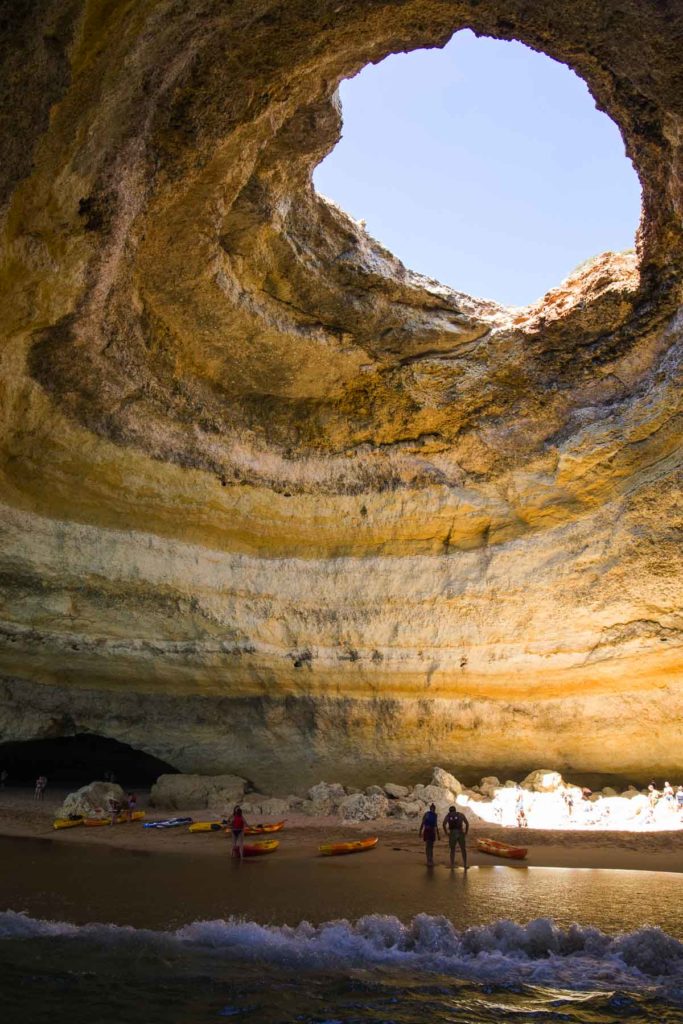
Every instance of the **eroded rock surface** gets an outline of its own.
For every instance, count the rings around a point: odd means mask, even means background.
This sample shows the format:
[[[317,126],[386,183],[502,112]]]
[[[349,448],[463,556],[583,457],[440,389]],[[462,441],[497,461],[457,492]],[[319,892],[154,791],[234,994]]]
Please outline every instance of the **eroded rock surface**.
[[[680,8],[643,1],[428,0],[280,3],[269,0],[152,0],[146,3],[38,0],[2,8],[3,163],[0,172],[0,669],[4,674],[0,720],[4,741],[93,730],[142,748],[185,771],[240,774],[282,795],[326,776],[365,785],[379,777],[419,778],[438,759],[463,770],[526,771],[539,762],[577,771],[666,772],[678,763],[681,720],[680,514],[681,172]],[[574,68],[619,126],[643,186],[643,216],[636,254],[603,254],[528,309],[508,309],[460,294],[410,272],[311,186],[311,171],[339,137],[338,81],[394,51],[444,44],[462,26],[502,39],[519,39]]]

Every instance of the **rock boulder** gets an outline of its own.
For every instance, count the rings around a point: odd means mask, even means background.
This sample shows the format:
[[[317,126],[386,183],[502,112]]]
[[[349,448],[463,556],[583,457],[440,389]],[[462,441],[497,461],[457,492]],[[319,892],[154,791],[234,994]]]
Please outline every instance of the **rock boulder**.
[[[339,805],[339,814],[343,819],[356,821],[373,820],[387,815],[389,810],[389,801],[383,793],[370,795],[357,794],[346,797]]]
[[[230,805],[242,800],[246,790],[247,783],[245,779],[232,775],[209,776],[185,774],[166,774],[159,777],[150,792],[150,806],[172,810],[199,808],[210,808],[231,809]]]
[[[113,783],[95,781],[68,795],[57,813],[57,817],[67,818],[73,815],[78,815],[84,817],[106,817],[109,813],[109,804],[110,798],[122,803],[125,799],[125,793],[120,785]]]

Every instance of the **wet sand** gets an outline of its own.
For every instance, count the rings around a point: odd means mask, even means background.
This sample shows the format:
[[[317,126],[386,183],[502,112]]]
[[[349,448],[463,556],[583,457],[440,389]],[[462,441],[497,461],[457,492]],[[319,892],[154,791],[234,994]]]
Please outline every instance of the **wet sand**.
[[[469,848],[471,865],[511,864],[504,860],[476,852],[476,838],[484,836],[528,848],[527,866],[587,868],[683,872],[683,830],[642,832],[544,830],[504,828],[470,820]],[[223,832],[191,834],[184,828],[161,830],[143,829],[139,823],[94,828],[52,829],[52,821],[67,791],[50,790],[42,803],[34,802],[29,789],[7,789],[0,793],[0,836],[37,839],[52,844],[159,854],[184,854],[197,858],[227,858],[230,844]],[[312,818],[301,815],[289,815],[277,857],[278,861],[308,861],[317,855],[319,843],[379,835],[380,845],[369,855],[376,862],[392,868],[398,863],[421,865],[424,861],[423,845],[417,835],[417,823],[390,819],[360,823],[343,822],[335,818]],[[190,808],[172,812],[146,808],[146,794],[139,794],[139,806],[147,811],[149,820],[182,814],[197,820],[206,820],[209,815],[206,809]],[[437,860],[448,861],[447,845],[442,842],[437,845]]]

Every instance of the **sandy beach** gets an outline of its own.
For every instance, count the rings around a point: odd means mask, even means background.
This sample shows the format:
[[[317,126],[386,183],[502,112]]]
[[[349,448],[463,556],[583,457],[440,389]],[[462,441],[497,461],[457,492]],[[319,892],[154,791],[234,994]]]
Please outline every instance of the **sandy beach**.
[[[476,839],[484,836],[528,848],[527,866],[614,869],[683,872],[683,830],[640,832],[586,830],[580,831],[505,828],[477,821],[470,816],[469,851],[471,864],[511,863],[479,853],[476,849]],[[0,835],[9,838],[31,838],[49,843],[145,852],[152,854],[187,854],[201,858],[225,858],[229,852],[229,843],[223,833],[190,834],[185,827],[169,830],[143,829],[139,823],[93,828],[53,829],[52,822],[68,790],[49,789],[43,802],[35,802],[29,788],[9,788],[0,793]],[[319,818],[289,814],[277,860],[292,860],[316,856],[319,843],[371,835],[379,835],[380,842],[371,855],[373,859],[395,863],[397,858],[423,863],[423,846],[417,834],[417,823],[387,818],[361,823],[342,821],[335,817]],[[200,821],[211,817],[207,809],[185,808],[171,813],[147,807],[147,793],[139,793],[139,808],[146,810],[148,820],[181,815]],[[447,861],[447,845],[443,841],[436,846],[437,860]]]

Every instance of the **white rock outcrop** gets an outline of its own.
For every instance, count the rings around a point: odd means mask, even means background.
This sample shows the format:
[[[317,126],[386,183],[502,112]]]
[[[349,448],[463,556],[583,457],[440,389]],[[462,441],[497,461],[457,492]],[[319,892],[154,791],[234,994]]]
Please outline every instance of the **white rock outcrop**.
[[[559,772],[548,769],[537,769],[528,774],[521,783],[521,787],[526,790],[539,793],[554,792],[564,786],[564,780]]]
[[[66,818],[77,815],[84,817],[107,817],[110,813],[110,800],[115,800],[121,803],[125,800],[125,793],[121,786],[115,783],[95,781],[67,795],[60,809],[57,813],[57,817]]]
[[[339,806],[339,813],[342,819],[356,821],[374,820],[387,815],[389,810],[389,801],[383,793],[369,795],[361,793],[348,796],[343,799]]]
[[[150,804],[154,807],[173,810],[193,808],[231,809],[230,805],[242,800],[246,792],[247,782],[244,778],[233,775],[224,775],[208,776],[189,774],[164,774],[159,777],[151,789]]]

